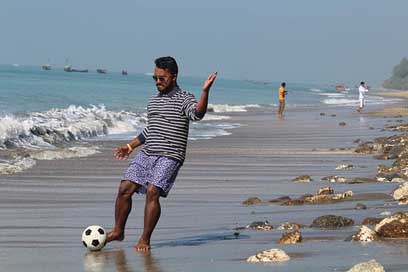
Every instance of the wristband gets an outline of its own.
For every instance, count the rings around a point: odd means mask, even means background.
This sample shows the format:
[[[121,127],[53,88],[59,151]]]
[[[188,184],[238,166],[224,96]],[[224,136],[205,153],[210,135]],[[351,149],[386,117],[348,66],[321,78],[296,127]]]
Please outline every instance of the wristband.
[[[132,152],[133,149],[130,144],[126,144],[129,150],[129,153]]]

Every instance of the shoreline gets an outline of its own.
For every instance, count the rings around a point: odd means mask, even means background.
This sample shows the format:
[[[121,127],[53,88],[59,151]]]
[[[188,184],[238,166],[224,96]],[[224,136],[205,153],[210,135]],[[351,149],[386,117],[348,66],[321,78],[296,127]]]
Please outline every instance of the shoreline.
[[[395,103],[388,105],[384,105],[381,109],[373,110],[375,111],[370,110],[366,113],[372,117],[381,117],[388,118],[403,117],[408,116],[408,109],[406,103],[408,99],[408,91],[400,90],[395,90],[383,88],[378,89],[383,92],[374,93],[370,93],[370,95],[375,96],[386,98],[396,98],[403,99],[403,102]]]

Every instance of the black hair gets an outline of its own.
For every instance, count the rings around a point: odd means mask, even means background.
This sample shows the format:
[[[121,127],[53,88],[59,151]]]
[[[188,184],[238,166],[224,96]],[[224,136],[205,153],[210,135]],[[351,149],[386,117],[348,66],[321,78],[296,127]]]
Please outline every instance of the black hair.
[[[360,85],[364,85],[366,83],[362,81],[361,81]]]
[[[173,57],[167,56],[165,57],[161,57],[157,58],[154,62],[157,68],[163,69],[167,69],[171,74],[176,75],[178,74],[178,67],[177,63]]]
[[[286,86],[286,82],[282,82],[281,85],[283,87],[285,87]]]

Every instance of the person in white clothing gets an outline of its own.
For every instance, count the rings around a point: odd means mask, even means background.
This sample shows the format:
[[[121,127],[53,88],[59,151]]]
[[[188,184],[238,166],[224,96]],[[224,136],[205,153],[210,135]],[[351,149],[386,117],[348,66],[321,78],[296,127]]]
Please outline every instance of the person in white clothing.
[[[365,82],[361,82],[358,91],[359,89],[359,108],[356,110],[360,113],[361,113],[363,108],[364,108],[365,104],[365,98],[367,91],[368,93],[368,88],[366,87]]]

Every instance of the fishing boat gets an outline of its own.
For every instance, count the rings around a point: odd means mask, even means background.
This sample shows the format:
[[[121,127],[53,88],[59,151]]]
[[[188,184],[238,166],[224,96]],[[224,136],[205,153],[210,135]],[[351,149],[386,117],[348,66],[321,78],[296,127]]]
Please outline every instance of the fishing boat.
[[[97,70],[96,68],[97,73],[106,74],[107,73],[107,69],[98,68]]]
[[[51,70],[51,65],[49,64],[45,64],[41,66],[42,70]]]
[[[67,72],[72,72],[72,67],[69,65],[65,65],[64,67],[64,71]]]
[[[336,86],[335,87],[336,91],[348,91],[351,89],[349,88],[344,85],[338,85]]]
[[[128,75],[128,72],[126,70],[122,70],[121,74],[124,75]]]
[[[48,57],[48,61],[47,64],[44,64],[41,66],[42,70],[48,70],[46,71],[51,70],[50,60]]]
[[[73,72],[88,73],[88,69],[76,69],[72,68],[71,71],[72,72]]]

